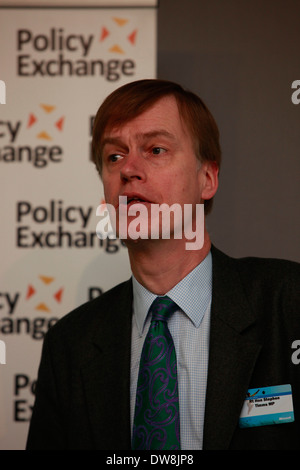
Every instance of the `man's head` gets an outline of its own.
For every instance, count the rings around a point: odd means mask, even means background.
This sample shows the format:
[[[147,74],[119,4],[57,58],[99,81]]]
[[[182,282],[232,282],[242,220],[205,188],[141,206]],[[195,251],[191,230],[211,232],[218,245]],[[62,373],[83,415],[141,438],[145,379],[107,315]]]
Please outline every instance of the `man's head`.
[[[190,134],[193,143],[195,155],[201,163],[208,162],[214,162],[219,169],[221,161],[221,152],[219,142],[219,132],[217,126],[213,117],[201,99],[193,93],[185,90],[180,85],[168,81],[152,79],[146,79],[127,84],[117,89],[106,98],[100,107],[95,117],[93,133],[92,150],[93,160],[101,176],[102,174],[102,155],[104,136],[110,129],[120,127],[142,114],[164,97],[172,96],[175,98],[180,116],[184,125]],[[204,201],[206,215],[211,209],[212,203],[212,199]]]

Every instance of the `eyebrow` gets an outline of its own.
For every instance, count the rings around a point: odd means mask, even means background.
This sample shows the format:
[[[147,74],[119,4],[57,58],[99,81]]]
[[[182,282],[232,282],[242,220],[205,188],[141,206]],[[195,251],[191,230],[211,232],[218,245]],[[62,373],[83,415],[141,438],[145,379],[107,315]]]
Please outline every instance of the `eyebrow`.
[[[171,133],[163,129],[157,129],[159,130],[155,130],[140,134],[142,135],[140,136],[146,138],[161,137],[165,137],[171,140],[174,140],[175,142],[176,137]]]
[[[136,134],[136,137],[141,140],[145,140],[153,138],[161,137],[165,137],[175,142],[176,138],[172,133],[171,133],[163,129],[157,129],[159,130],[155,130],[143,133]],[[124,145],[122,138],[117,136],[108,136],[103,139],[102,144],[102,148],[107,144],[120,145]]]

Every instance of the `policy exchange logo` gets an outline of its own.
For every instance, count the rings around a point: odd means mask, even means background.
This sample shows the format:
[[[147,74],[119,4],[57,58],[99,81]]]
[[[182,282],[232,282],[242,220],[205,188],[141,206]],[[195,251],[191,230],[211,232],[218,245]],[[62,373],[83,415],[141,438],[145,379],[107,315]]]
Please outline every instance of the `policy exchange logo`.
[[[0,336],[21,335],[25,334],[30,336],[33,340],[41,340],[50,327],[54,325],[58,320],[60,315],[59,311],[61,308],[64,298],[64,287],[56,277],[42,274],[44,275],[39,275],[31,282],[29,282],[19,290],[15,291],[0,291],[1,304],[0,327]]]
[[[136,52],[135,47],[137,43],[138,30],[129,18],[114,17],[104,24],[100,25],[96,32],[82,33],[67,30],[61,27],[50,27],[48,31],[36,32],[32,30],[22,28],[17,31],[17,75],[21,77],[35,77],[40,76],[53,78],[58,77],[85,77],[90,76],[101,77],[110,82],[119,80],[123,76],[131,76],[135,75],[136,65],[135,60],[130,57],[135,56]]]
[[[37,168],[44,168],[50,163],[61,163],[63,156],[63,148],[58,143],[64,130],[65,122],[66,118],[56,106],[52,104],[41,103],[38,108],[28,113],[27,119],[17,120],[4,120],[0,121],[0,138],[7,143],[0,147],[0,162],[7,164],[20,163],[30,163]]]

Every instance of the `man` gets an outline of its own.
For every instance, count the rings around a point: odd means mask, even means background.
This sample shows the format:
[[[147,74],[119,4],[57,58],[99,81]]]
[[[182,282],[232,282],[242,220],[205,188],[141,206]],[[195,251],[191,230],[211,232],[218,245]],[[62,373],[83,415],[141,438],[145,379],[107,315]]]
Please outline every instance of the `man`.
[[[164,238],[159,224],[159,236],[151,238],[153,220],[149,217],[148,231],[143,236],[131,237],[129,227],[135,221],[134,209],[150,213],[155,205],[192,207],[192,230],[197,229],[197,207],[203,203],[207,215],[218,187],[218,175],[221,158],[218,129],[212,116],[202,101],[176,84],[159,80],[141,80],[121,87],[107,98],[98,111],[95,121],[93,140],[93,152],[95,163],[103,181],[106,203],[115,210],[117,235],[122,231],[128,250],[132,273],[132,278],[73,311],[51,328],[45,338],[36,391],[36,397],[27,444],[27,449],[89,449],[120,450],[144,448],[189,449],[297,449],[300,441],[300,368],[292,358],[294,341],[300,339],[299,304],[299,266],[293,262],[249,258],[237,260],[230,258],[212,246],[205,224],[199,229],[203,231],[203,242],[195,249],[187,249],[187,238],[183,229],[181,237],[175,236],[177,226],[173,218],[170,222],[169,237]],[[167,391],[171,400],[173,429],[168,424],[163,431],[151,416],[151,431],[146,412],[140,411],[145,353],[142,349],[153,326],[150,311],[157,298],[175,306],[169,319],[161,323],[156,319],[154,325],[164,325],[164,341],[173,341],[169,349],[176,357],[172,364],[172,391]],[[168,447],[163,447],[162,431],[168,440],[170,430],[173,434]],[[120,212],[126,215],[125,235],[120,223]],[[151,399],[161,398],[161,387]],[[161,379],[160,387],[166,386]]]

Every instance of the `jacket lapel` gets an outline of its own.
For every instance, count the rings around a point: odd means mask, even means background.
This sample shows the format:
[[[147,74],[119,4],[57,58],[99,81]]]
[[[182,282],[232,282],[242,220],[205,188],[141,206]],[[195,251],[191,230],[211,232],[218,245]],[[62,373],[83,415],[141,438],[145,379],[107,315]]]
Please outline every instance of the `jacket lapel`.
[[[93,433],[95,448],[106,449],[130,449],[131,436],[130,431],[130,365],[131,343],[132,295],[132,283],[129,281],[124,283],[121,290],[116,291],[101,299],[101,327],[94,329],[94,334],[82,366],[82,374],[88,411]]]
[[[259,343],[255,321],[255,316],[251,310],[243,291],[243,287],[236,268],[235,261],[212,247],[213,263],[213,286],[209,361],[205,415],[203,449],[227,449],[239,420],[240,413],[247,391],[253,369],[261,347]]]

